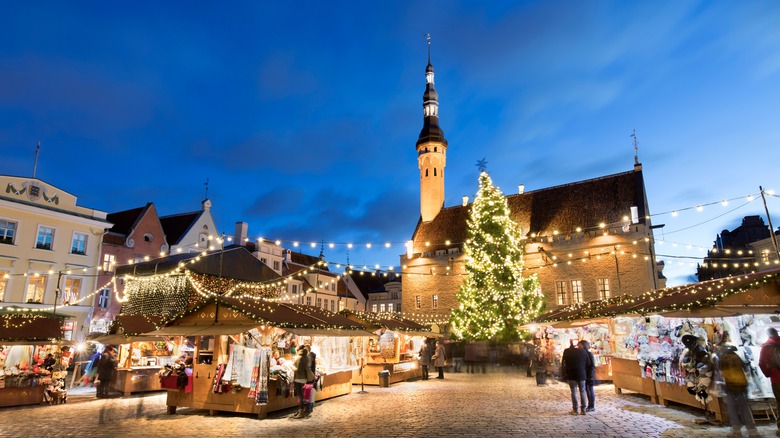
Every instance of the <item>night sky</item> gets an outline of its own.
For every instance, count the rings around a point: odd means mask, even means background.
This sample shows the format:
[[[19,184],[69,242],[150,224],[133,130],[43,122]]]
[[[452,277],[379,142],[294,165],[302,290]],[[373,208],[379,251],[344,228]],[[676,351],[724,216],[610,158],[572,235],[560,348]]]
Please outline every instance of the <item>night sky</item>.
[[[632,170],[635,157],[630,132],[636,129],[653,223],[666,225],[656,235],[670,285],[685,283],[720,231],[736,227],[744,215],[765,214],[760,196],[748,204],[745,196],[767,189],[778,190],[780,122],[780,3],[775,1],[549,2],[296,2],[65,2],[6,2],[0,22],[0,174],[31,176],[37,141],[42,142],[36,177],[77,196],[81,205],[113,213],[154,202],[161,215],[198,210],[207,188],[218,229],[232,235],[236,221],[249,222],[249,236],[319,244],[303,252],[318,254],[323,240],[328,261],[346,262],[348,241],[356,245],[348,252],[351,263],[397,267],[404,242],[411,236],[419,216],[419,190],[415,143],[423,123],[422,99],[427,52],[425,33],[430,33],[442,127],[449,142],[445,182],[446,206],[460,205],[462,195],[473,197],[477,189],[477,160],[486,159],[493,181],[508,195],[524,183],[527,191]],[[775,227],[780,226],[780,202],[776,196],[767,200]]]

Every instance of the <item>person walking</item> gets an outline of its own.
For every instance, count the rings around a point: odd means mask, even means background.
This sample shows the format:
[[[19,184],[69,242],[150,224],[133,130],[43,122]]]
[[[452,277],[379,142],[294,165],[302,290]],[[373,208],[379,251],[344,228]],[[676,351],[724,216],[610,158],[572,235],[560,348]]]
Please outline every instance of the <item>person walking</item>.
[[[438,372],[437,379],[444,379],[444,375],[443,371],[446,361],[445,353],[446,354],[444,346],[441,340],[437,340],[435,352],[432,358],[435,366]]]
[[[429,370],[431,355],[429,343],[427,337],[423,342],[421,347],[419,351],[419,363],[422,369],[422,380],[429,380]]]
[[[464,347],[462,341],[457,341],[452,343],[450,347],[452,352],[453,370],[454,373],[461,373],[462,367],[464,360]]]
[[[578,415],[578,407],[577,392],[579,392],[580,415],[586,415],[586,402],[585,398],[586,376],[586,372],[590,358],[584,349],[576,347],[576,344],[572,341],[569,347],[564,350],[562,357],[562,362],[561,369],[564,379],[568,381],[570,387],[572,404],[573,407],[570,415]]]
[[[756,427],[747,399],[747,389],[748,383],[744,368],[745,364],[741,357],[736,353],[737,347],[731,345],[723,347],[723,352],[719,358],[720,368],[725,385],[725,396],[729,420],[732,430],[730,436],[741,436],[741,429],[743,425],[747,427],[749,437],[753,437],[760,436]]]
[[[780,400],[780,365],[774,357],[780,358],[780,351],[776,352],[777,349],[780,349],[780,336],[778,336],[778,331],[774,328],[768,328],[769,339],[762,345],[759,357],[759,366],[763,374],[770,379],[773,393],[776,400]],[[778,429],[776,433],[780,437],[780,418],[778,418],[776,424]]]
[[[100,382],[96,390],[96,398],[107,398],[110,392],[110,388],[113,378],[114,372],[118,363],[114,346],[107,346],[103,352],[98,362],[98,368],[97,370],[99,382]]]
[[[295,390],[299,397],[299,408],[297,412],[293,417],[297,419],[308,417],[312,412],[308,407],[308,401],[311,394],[306,391],[314,391],[311,383],[315,378],[309,359],[309,352],[304,346],[298,349],[299,354],[295,362],[294,382]]]
[[[594,389],[595,377],[595,357],[589,349],[590,347],[589,341],[584,340],[579,341],[579,348],[583,349],[589,356],[589,365],[586,365],[586,389],[587,403],[586,412],[591,412],[595,411],[595,393]]]

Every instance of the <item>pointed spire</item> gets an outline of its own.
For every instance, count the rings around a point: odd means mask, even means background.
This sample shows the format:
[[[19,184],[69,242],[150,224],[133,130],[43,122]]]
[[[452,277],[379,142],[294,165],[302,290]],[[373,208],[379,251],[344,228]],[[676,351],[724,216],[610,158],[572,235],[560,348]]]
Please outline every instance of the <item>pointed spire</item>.
[[[438,117],[438,94],[435,89],[434,70],[431,60],[431,47],[430,34],[424,34],[427,40],[428,52],[428,63],[426,67],[426,90],[423,97],[424,119],[424,124],[417,142],[418,148],[421,144],[433,141],[442,143],[445,148],[447,143],[442,130],[439,126]]]
[[[40,146],[40,139],[37,144],[35,155],[34,166],[32,174],[32,175],[33,180],[36,176],[37,166],[39,156]]]

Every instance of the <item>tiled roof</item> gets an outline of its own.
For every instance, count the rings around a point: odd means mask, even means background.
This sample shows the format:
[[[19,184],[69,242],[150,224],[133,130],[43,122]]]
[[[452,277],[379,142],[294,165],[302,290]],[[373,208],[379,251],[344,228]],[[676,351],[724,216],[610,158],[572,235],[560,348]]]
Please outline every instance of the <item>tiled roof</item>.
[[[573,232],[577,227],[587,228],[596,226],[600,223],[614,223],[621,222],[623,217],[630,214],[630,208],[635,205],[638,209],[639,221],[644,224],[646,214],[644,184],[641,169],[602,177],[518,194],[506,196],[512,218],[521,228],[525,236],[533,233],[549,235],[556,231],[563,233]],[[431,222],[419,222],[414,234],[415,251],[419,252],[423,249],[420,245],[430,241],[431,246],[425,247],[425,251],[433,251],[447,248],[446,241],[452,242],[452,246],[460,246],[467,238],[467,220],[469,216],[469,206],[457,206],[442,209]]]
[[[110,231],[116,233],[128,236],[137,222],[142,217],[146,210],[150,207],[151,203],[147,203],[145,206],[119,212],[107,214],[107,220],[114,224]]]
[[[160,221],[166,236],[169,245],[177,245],[196,220],[198,219],[202,212],[203,211],[197,211],[193,212],[185,213],[171,215],[160,217]]]

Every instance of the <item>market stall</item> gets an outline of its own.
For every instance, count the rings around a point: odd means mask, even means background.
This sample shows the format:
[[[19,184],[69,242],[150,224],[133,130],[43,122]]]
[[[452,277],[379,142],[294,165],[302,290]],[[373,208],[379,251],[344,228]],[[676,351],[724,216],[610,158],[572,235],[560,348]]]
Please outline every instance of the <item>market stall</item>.
[[[760,346],[766,339],[766,328],[780,325],[780,320],[775,314],[780,312],[780,268],[768,271],[649,292],[638,297],[623,297],[585,304],[565,317],[571,320],[582,322],[596,318],[609,318],[613,350],[612,372],[616,393],[626,390],[648,395],[653,401],[667,405],[672,402],[703,408],[708,419],[726,421],[726,411],[717,374],[717,354],[728,344],[736,346],[737,353],[748,366],[749,400],[765,405],[772,397],[771,386],[758,368]],[[565,314],[558,311],[556,318]]]
[[[45,401],[65,401],[67,395],[65,380],[72,352],[63,339],[63,325],[65,317],[49,313],[38,312],[32,313],[12,307],[0,308],[0,406],[12,406],[34,404],[39,404]]]
[[[609,320],[595,320],[587,322],[559,322],[547,325],[534,325],[532,331],[535,339],[534,346],[538,350],[537,361],[547,373],[556,373],[562,356],[563,350],[573,343],[585,340],[590,344],[590,351],[594,355],[595,365],[595,378],[597,382],[612,381],[612,351]]]
[[[350,393],[352,371],[358,367],[351,352],[350,338],[366,334],[362,326],[342,316],[314,307],[279,303],[249,298],[220,297],[209,300],[146,335],[181,336],[194,338],[194,348],[190,387],[168,388],[167,405],[171,414],[180,406],[217,411],[250,413],[262,418],[269,412],[298,406],[297,396],[293,391],[291,367],[294,359],[295,348],[307,344],[317,356],[317,370],[320,377],[315,397],[317,401]]]
[[[376,314],[361,312],[345,312],[347,317],[365,326],[372,332],[373,336],[355,338],[354,342],[359,346],[357,350],[361,366],[353,372],[352,383],[356,384],[380,385],[380,372],[387,377],[387,385],[420,377],[422,373],[419,363],[418,352],[426,338],[441,337],[441,334],[431,332],[430,328],[416,322],[390,314]]]
[[[142,315],[117,315],[108,334],[92,340],[104,345],[118,345],[118,365],[110,388],[126,396],[134,393],[164,390],[160,383],[160,370],[172,365],[186,351],[186,340],[176,337],[152,336],[142,336],[143,333],[155,330],[162,321],[161,317]]]

